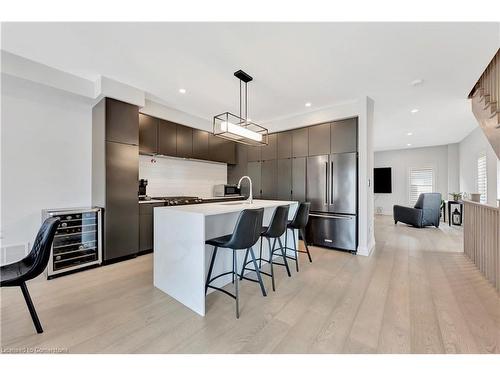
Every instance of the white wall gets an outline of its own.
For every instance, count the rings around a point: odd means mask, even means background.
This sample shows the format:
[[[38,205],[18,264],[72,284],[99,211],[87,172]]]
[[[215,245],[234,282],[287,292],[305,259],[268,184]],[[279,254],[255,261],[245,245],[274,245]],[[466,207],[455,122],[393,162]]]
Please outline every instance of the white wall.
[[[217,163],[171,158],[157,157],[155,163],[151,163],[152,157],[140,155],[139,160],[139,178],[148,180],[147,193],[150,196],[198,196],[204,198],[208,198],[213,196],[213,189],[215,184],[225,184],[227,181],[227,165],[223,163]]]
[[[458,148],[457,144],[448,145],[408,149],[375,152],[375,167],[392,167],[392,194],[375,194],[374,204],[375,208],[375,212],[388,215],[392,215],[393,209],[393,205],[397,204],[402,205],[409,205],[409,169],[412,167],[432,167],[434,171],[435,183],[435,191],[442,194],[443,199],[448,199],[448,193],[458,191],[458,175],[459,171],[458,154]]]
[[[487,176],[488,180],[487,191],[487,202],[496,206],[496,201],[498,194],[497,189],[498,159],[493,149],[479,126],[459,143],[460,154],[460,190],[467,193],[477,192],[477,160],[478,156],[481,152],[485,152],[487,157]]]
[[[90,205],[91,173],[91,103],[88,99],[8,75],[2,74],[1,102],[2,106],[1,124],[2,142],[1,159],[2,193],[1,229],[3,246],[32,242],[41,222],[41,209],[84,206]]]

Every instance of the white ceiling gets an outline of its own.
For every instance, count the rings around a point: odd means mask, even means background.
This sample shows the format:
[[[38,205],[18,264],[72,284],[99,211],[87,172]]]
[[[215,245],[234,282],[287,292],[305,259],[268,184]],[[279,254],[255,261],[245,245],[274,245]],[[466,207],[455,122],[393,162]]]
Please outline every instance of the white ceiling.
[[[376,150],[405,148],[409,142],[415,147],[458,142],[476,126],[467,98],[469,91],[499,46],[499,23],[2,23],[2,49],[10,52],[85,78],[94,79],[103,75],[133,86],[161,99],[172,107],[208,119],[215,114],[229,110],[236,113],[238,102],[238,82],[232,73],[241,68],[253,76],[254,80],[249,86],[249,115],[255,122],[263,122],[289,115],[302,113],[368,95],[375,100],[375,120],[374,145]],[[425,79],[423,85],[414,88],[409,82],[419,78]],[[414,107],[420,110],[416,115],[409,112]],[[183,95],[177,91],[184,87],[188,92]],[[304,106],[305,102],[312,102],[310,109]]]

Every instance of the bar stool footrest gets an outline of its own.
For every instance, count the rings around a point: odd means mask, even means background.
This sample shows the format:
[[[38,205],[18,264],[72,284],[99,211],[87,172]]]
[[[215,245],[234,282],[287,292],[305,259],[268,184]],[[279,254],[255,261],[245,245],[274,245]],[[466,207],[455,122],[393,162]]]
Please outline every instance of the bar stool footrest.
[[[236,299],[236,296],[229,292],[221,288],[209,285],[208,286],[208,287],[218,291],[222,292],[227,295],[233,298],[234,299]]]
[[[220,274],[213,278],[208,281],[208,283],[207,283],[210,288],[210,283],[219,278],[223,276],[233,274],[233,271],[230,271]]]
[[[270,277],[272,276],[271,274],[266,272],[259,269],[260,274],[262,274],[266,275]],[[245,268],[244,269],[244,270],[253,271],[251,272],[256,272],[255,269]],[[258,280],[254,280],[252,279],[249,281],[253,281],[258,282]],[[246,278],[244,275],[243,278]]]

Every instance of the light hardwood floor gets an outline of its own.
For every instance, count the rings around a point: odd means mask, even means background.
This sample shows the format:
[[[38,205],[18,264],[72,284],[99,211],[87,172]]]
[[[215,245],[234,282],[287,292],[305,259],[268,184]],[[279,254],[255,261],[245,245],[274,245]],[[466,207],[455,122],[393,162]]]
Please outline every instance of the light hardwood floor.
[[[221,293],[213,293],[207,297],[208,311],[204,319],[152,286],[152,256],[148,255],[124,262],[48,281],[39,278],[28,283],[45,331],[42,335],[36,335],[19,288],[1,288],[1,346],[4,351],[28,348],[40,350],[62,349],[74,353],[500,353],[500,297],[463,253],[461,230],[443,225],[439,228],[416,229],[399,224],[395,227],[390,217],[376,217],[376,249],[371,257],[354,256],[343,252],[312,248],[313,264],[301,257],[301,271],[288,278],[282,267],[277,267],[277,291],[273,294],[267,277],[268,297],[262,297],[257,284],[243,281],[241,291],[241,317],[237,321],[234,316],[234,301]]]

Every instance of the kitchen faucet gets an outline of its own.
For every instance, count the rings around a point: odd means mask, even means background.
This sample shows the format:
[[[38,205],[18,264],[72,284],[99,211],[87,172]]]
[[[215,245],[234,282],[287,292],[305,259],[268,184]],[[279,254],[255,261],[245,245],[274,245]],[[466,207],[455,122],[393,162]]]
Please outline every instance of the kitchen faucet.
[[[242,180],[247,179],[248,179],[250,186],[250,190],[248,200],[247,198],[246,203],[251,204],[253,203],[252,186],[252,182],[249,176],[242,176],[239,181],[237,186],[239,190],[241,188],[241,184]]]

